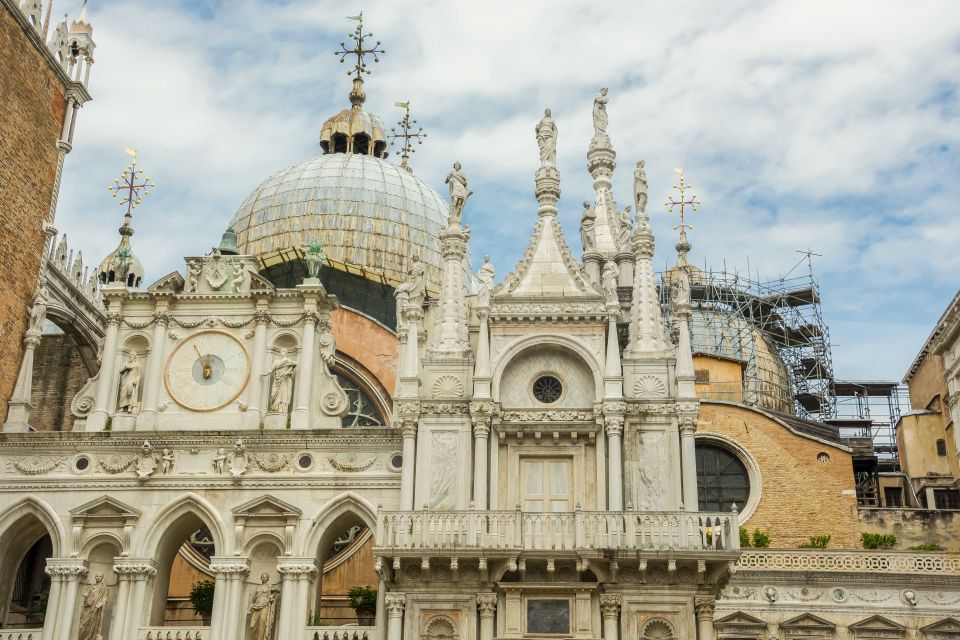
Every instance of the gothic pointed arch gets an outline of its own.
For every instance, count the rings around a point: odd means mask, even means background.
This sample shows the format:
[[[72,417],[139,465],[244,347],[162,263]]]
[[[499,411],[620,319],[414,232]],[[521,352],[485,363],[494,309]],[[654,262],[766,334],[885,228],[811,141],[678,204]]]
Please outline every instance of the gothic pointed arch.
[[[376,530],[376,507],[366,499],[354,492],[350,491],[338,495],[329,501],[314,518],[306,539],[302,555],[310,555],[319,552],[327,538],[334,538],[339,535],[339,531],[334,532],[334,524],[345,519],[355,519],[371,530]]]
[[[229,538],[226,533],[225,525],[222,521],[215,507],[205,499],[193,493],[188,493],[165,507],[145,527],[145,534],[136,547],[140,555],[146,557],[154,557],[162,541],[172,526],[186,516],[192,515],[208,528],[214,540],[214,544],[219,554],[226,555],[230,552]]]
[[[64,555],[66,551],[67,538],[65,528],[60,517],[48,503],[33,496],[26,496],[6,509],[4,514],[0,519],[0,545],[5,545],[5,541],[10,533],[22,533],[20,527],[25,519],[28,520],[33,519],[41,524],[51,539],[53,556],[58,557]]]

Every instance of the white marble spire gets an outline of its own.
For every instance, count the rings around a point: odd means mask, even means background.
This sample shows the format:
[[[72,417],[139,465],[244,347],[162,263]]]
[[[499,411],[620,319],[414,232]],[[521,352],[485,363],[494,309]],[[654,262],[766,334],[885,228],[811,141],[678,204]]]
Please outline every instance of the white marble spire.
[[[635,170],[635,200],[638,204],[637,213],[637,224],[632,239],[632,248],[636,262],[633,286],[633,292],[629,326],[629,342],[625,355],[635,357],[645,354],[662,352],[668,348],[664,338],[661,312],[654,274],[653,259],[655,245],[654,237],[645,208],[647,184],[643,161],[639,161]]]

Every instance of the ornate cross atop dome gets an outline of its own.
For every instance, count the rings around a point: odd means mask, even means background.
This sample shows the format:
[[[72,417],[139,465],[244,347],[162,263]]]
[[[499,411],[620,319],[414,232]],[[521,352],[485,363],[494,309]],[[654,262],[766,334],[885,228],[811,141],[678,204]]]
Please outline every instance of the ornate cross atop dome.
[[[135,233],[132,224],[132,212],[155,185],[148,176],[144,178],[142,170],[136,168],[136,149],[125,149],[126,153],[133,158],[122,174],[108,190],[112,191],[115,198],[121,195],[120,206],[126,206],[123,225],[118,230],[121,237],[120,243],[114,251],[103,259],[98,268],[98,278],[102,284],[118,282],[130,287],[139,287],[143,273],[143,268],[138,258],[133,254],[129,238]]]

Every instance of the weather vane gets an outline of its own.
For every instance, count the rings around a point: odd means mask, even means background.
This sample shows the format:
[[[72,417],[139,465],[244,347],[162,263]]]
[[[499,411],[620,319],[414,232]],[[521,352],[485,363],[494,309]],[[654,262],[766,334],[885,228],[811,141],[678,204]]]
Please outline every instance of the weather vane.
[[[692,212],[696,212],[698,206],[702,204],[694,193],[686,194],[694,187],[686,183],[682,167],[673,169],[679,174],[679,184],[673,185],[673,189],[679,191],[679,198],[677,201],[668,195],[665,205],[672,214],[675,207],[679,206],[680,225],[674,226],[674,230],[680,229],[680,238],[681,242],[686,242],[686,229],[694,229],[691,225],[685,223],[686,208],[689,207]]]
[[[364,59],[364,55],[372,55],[375,63],[379,62],[378,54],[382,54],[386,52],[378,47],[382,44],[378,40],[372,48],[364,48],[365,39],[374,37],[372,33],[363,33],[363,18],[362,12],[356,16],[348,16],[347,19],[358,22],[356,29],[347,36],[354,41],[353,49],[348,49],[344,41],[340,43],[341,49],[333,53],[340,57],[340,62],[344,63],[347,57],[351,55],[356,55],[356,62],[352,70],[347,73],[348,77],[355,74],[355,79],[362,81],[362,73],[370,74]]]
[[[417,126],[417,120],[410,117],[410,101],[396,102],[395,106],[399,107],[405,110],[404,116],[398,123],[400,129],[399,133],[395,128],[391,128],[391,133],[388,137],[391,145],[395,144],[397,140],[402,139],[404,140],[401,150],[401,166],[409,171],[410,169],[408,162],[409,156],[416,151],[412,146],[412,141],[416,140],[418,144],[422,144],[423,140],[427,136],[422,127]],[[416,131],[412,130],[416,127]]]
[[[124,218],[132,218],[132,212],[155,185],[149,176],[143,177],[143,171],[136,168],[137,153],[135,149],[128,148],[123,151],[133,158],[119,178],[114,180],[114,184],[106,188],[113,193],[114,198],[122,195],[120,206],[126,205],[127,210]]]

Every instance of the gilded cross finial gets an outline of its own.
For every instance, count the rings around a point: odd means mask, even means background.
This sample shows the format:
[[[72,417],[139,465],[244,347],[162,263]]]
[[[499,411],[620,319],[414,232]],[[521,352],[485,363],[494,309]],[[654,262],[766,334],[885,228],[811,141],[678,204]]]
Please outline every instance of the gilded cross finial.
[[[694,193],[687,193],[692,190],[693,186],[686,183],[682,167],[673,169],[679,174],[679,184],[673,185],[673,189],[679,191],[679,199],[668,196],[664,204],[672,214],[675,207],[679,207],[680,224],[673,227],[675,230],[679,229],[681,242],[686,242],[686,229],[693,229],[692,225],[686,224],[685,220],[686,210],[689,207],[692,212],[696,212],[698,206],[702,204]]]
[[[352,69],[346,75],[354,76],[353,85],[350,95],[351,103],[357,106],[363,103],[365,96],[362,89],[363,75],[372,73],[367,67],[365,56],[372,55],[375,63],[379,62],[378,54],[386,53],[380,46],[381,42],[377,41],[372,47],[366,48],[365,41],[373,37],[372,33],[363,31],[362,11],[358,16],[348,16],[346,19],[358,22],[357,27],[348,36],[353,42],[353,48],[348,48],[344,41],[340,43],[341,49],[333,53],[340,58],[341,63],[345,62],[348,56],[357,56]]]
[[[401,167],[409,171],[411,170],[409,163],[409,155],[416,151],[412,146],[412,141],[416,140],[418,144],[422,144],[423,140],[427,136],[422,127],[417,126],[417,120],[410,117],[410,101],[396,102],[395,106],[404,109],[404,116],[398,123],[400,129],[399,133],[396,128],[391,128],[391,133],[388,137],[391,145],[395,144],[397,140],[403,139],[403,143],[401,149]]]
[[[114,184],[106,188],[112,192],[114,198],[122,195],[119,204],[127,208],[125,215],[125,226],[132,216],[132,210],[136,208],[145,196],[149,194],[149,190],[156,187],[149,176],[143,177],[144,171],[136,168],[137,154],[135,149],[128,148],[123,151],[133,158],[119,178],[115,179]]]

